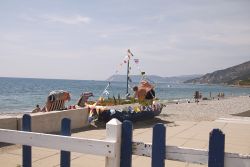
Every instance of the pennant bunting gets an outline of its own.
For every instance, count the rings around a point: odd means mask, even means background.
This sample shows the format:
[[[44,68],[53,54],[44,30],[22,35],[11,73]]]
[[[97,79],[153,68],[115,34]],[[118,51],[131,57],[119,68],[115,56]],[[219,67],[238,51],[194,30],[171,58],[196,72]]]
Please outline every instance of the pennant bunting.
[[[132,80],[129,76],[128,78],[128,81],[131,82],[132,82]]]
[[[108,96],[109,94],[110,93],[106,90],[102,93]]]
[[[134,56],[131,52],[129,48],[128,50],[128,54],[129,58],[133,56]]]
[[[134,59],[134,61],[137,65],[139,63],[139,59]]]

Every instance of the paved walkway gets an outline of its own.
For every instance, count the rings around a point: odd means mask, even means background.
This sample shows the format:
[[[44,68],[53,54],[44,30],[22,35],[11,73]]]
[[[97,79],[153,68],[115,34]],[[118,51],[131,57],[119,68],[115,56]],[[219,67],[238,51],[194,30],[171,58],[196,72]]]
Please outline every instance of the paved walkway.
[[[209,132],[214,128],[220,128],[224,132],[226,137],[225,144],[225,151],[229,152],[246,154],[250,154],[250,124],[246,123],[246,119],[242,124],[238,119],[237,121],[233,120],[226,121],[222,119],[220,119],[224,121],[218,121],[211,122],[207,121],[197,122],[187,122],[181,121],[171,123],[160,121],[166,124],[167,128],[167,137],[166,141],[167,145],[171,145],[178,146],[201,149],[207,149],[208,147]],[[47,149],[43,148],[33,147],[32,150],[32,155],[33,167],[48,167],[59,166],[60,158],[60,151],[56,150]],[[21,156],[21,146],[11,146],[7,147],[0,148],[0,166],[11,167],[15,167],[20,166],[22,157]],[[105,158],[100,156],[96,156],[76,153],[72,153],[71,167],[81,167],[86,166],[90,167],[105,166]],[[146,122],[138,123],[134,124],[133,140],[136,141],[151,142],[152,132],[151,126],[160,120],[156,118],[155,122]],[[97,139],[105,139],[106,134],[105,129],[94,129],[92,128],[86,131],[75,133],[72,136]],[[133,166],[136,167],[142,166],[146,167],[150,167],[151,162],[150,158],[145,157],[133,156]],[[185,162],[170,161],[166,161],[166,166],[177,167],[201,167],[202,165],[183,163]]]

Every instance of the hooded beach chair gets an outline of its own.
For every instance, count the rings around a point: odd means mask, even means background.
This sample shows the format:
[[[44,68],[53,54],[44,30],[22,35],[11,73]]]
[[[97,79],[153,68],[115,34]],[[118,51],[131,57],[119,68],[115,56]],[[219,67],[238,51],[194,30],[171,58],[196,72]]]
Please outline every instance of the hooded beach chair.
[[[78,106],[83,107],[84,107],[86,102],[88,101],[89,97],[92,97],[93,95],[93,93],[91,92],[85,92],[83,93],[82,93],[77,103]]]
[[[69,92],[62,90],[58,90],[50,92],[48,97],[47,100],[46,104],[42,110],[44,112],[55,111],[60,110],[64,110],[65,108],[65,102],[70,100],[70,96]]]

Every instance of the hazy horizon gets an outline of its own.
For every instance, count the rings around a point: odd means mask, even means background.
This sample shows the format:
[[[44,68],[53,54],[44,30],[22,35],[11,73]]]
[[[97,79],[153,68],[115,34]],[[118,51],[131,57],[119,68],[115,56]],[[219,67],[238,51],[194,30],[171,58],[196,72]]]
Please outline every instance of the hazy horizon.
[[[14,77],[4,76],[0,76],[0,78],[13,78],[28,79],[43,79],[47,80],[45,79],[51,80],[49,79],[54,80],[52,79],[57,80],[81,80],[85,81],[83,80],[89,81],[93,80],[94,81],[107,81],[107,79],[108,79],[113,76],[111,75],[106,78],[102,80],[94,79],[77,79],[71,78],[73,79],[61,78],[42,78],[36,77],[38,78],[32,77]],[[164,78],[167,77],[171,78],[172,77],[180,77],[191,76],[200,75],[204,75],[202,74],[194,74],[186,75],[170,76],[163,76],[152,74],[147,74],[150,76],[156,76]],[[116,74],[114,75],[119,75],[126,76],[126,74]],[[140,76],[140,74],[136,75],[136,74],[132,76]]]
[[[0,2],[0,77],[34,78],[55,79],[90,80],[105,80],[119,70],[118,74],[126,74],[126,64],[121,65],[129,48],[139,61],[139,69],[150,75],[156,75],[164,77],[210,73],[249,61],[250,45],[250,1],[246,0],[199,1],[195,0],[181,1],[160,0],[152,1],[132,0],[84,1],[77,0],[73,1],[60,0],[26,1],[11,0]],[[139,74],[138,70],[131,74]],[[134,64],[133,69],[138,69]]]

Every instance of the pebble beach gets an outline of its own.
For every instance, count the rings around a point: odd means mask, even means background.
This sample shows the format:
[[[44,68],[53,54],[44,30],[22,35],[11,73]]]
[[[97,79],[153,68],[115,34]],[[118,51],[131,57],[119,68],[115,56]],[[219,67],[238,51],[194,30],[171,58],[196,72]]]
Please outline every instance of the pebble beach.
[[[172,104],[166,105],[161,114],[160,117],[169,121],[193,121],[197,122],[202,121],[213,121],[219,118],[224,117],[228,117],[241,116],[250,117],[250,97],[248,96],[239,96],[235,97],[223,98],[219,99],[209,100],[201,100],[198,104],[196,103],[188,103]],[[241,114],[239,113],[244,113],[245,114]]]

